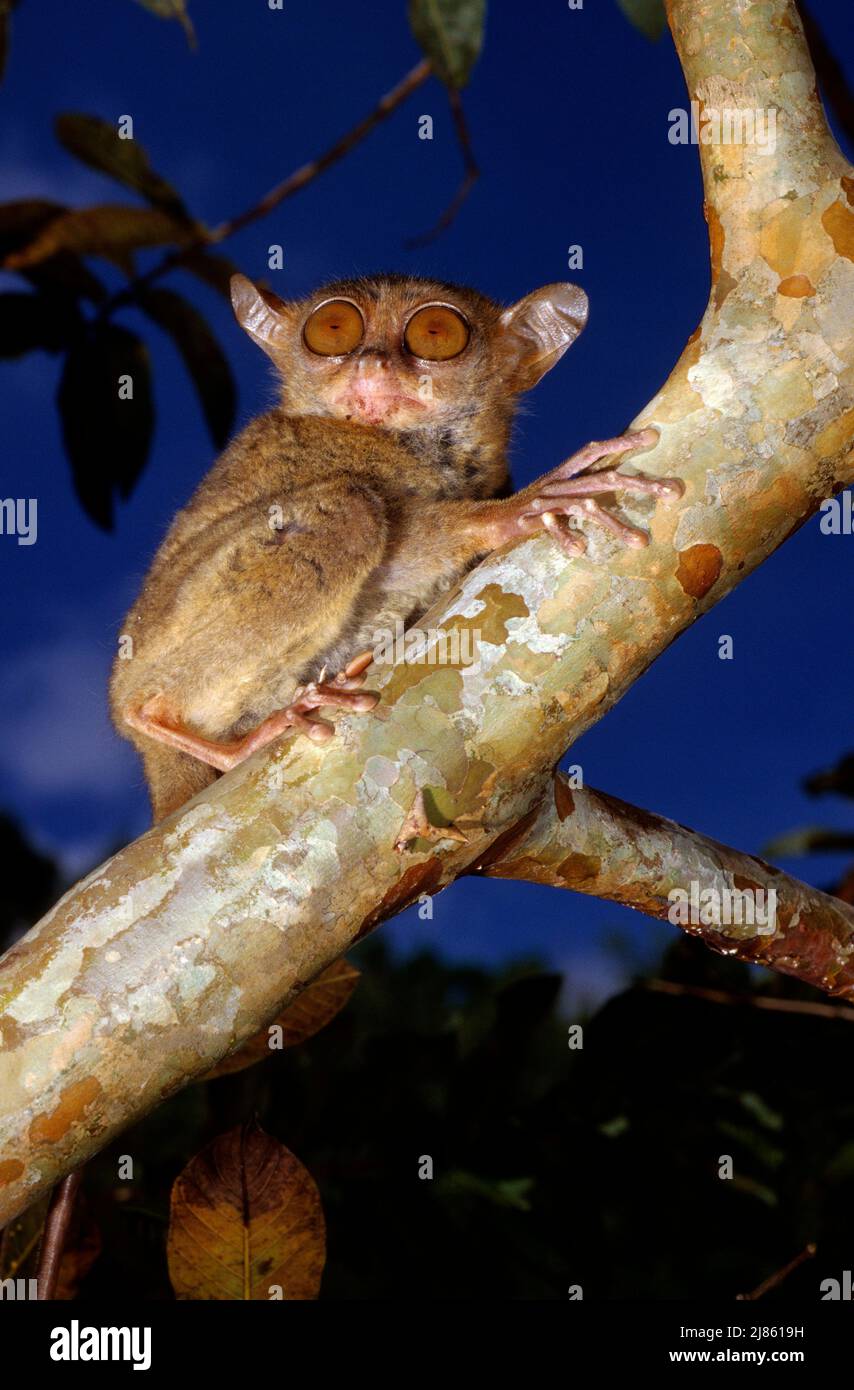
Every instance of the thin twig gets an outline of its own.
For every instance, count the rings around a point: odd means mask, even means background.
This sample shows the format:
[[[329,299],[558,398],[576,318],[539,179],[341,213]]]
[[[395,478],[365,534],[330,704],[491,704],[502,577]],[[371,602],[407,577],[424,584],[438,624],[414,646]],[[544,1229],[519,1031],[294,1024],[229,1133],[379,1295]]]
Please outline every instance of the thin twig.
[[[37,1275],[38,1299],[42,1301],[54,1299],[64,1249],[78,1189],[82,1180],[83,1168],[81,1167],[63,1178],[53,1190],[44,1228]]]
[[[459,91],[449,87],[448,92],[453,121],[465,168],[464,178],[454,197],[433,228],[429,231],[406,241],[405,245],[407,249],[416,249],[422,247],[435,239],[452,223],[469,194],[480,173],[475,157]]]
[[[641,987],[655,992],[696,997],[710,1002],[734,1006],[744,1005],[765,1010],[816,1016],[854,1022],[854,1008],[847,1005],[834,1005],[815,1002],[782,999],[758,994],[741,994],[703,987],[684,984],[656,978],[640,982]]]
[[[736,1295],[736,1301],[751,1301],[761,1298],[764,1294],[777,1287],[796,1269],[807,1260],[815,1257],[817,1246],[811,1242],[806,1245],[802,1251],[787,1264],[763,1281],[750,1293]]]
[[[139,292],[182,263],[186,257],[199,250],[218,245],[237,232],[268,214],[286,199],[302,189],[317,176],[342,158],[378,125],[387,118],[431,75],[432,67],[426,58],[412,68],[398,84],[384,96],[372,111],[325,152],[312,161],[303,165],[274,187],[257,204],[212,228],[199,232],[188,243],[169,252],[152,268],[132,280],[101,306],[97,317],[106,319],[117,307],[135,300]]]

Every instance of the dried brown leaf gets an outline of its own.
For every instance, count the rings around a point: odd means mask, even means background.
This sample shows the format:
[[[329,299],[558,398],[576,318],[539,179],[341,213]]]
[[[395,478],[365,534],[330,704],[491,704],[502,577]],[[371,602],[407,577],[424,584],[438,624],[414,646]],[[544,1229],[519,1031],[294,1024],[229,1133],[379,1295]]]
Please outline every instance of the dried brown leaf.
[[[190,1162],[173,1185],[167,1249],[170,1277],[178,1299],[256,1301],[279,1297],[286,1300],[310,1300],[317,1297],[325,1259],[325,1225],[319,1194],[310,1173],[284,1145],[256,1127],[235,1129],[217,1138]]]
[[[271,1028],[278,1026],[282,1029],[281,1041],[283,1047],[291,1047],[302,1043],[326,1026],[346,1004],[354,991],[360,973],[344,959],[339,959],[315,978],[276,1020],[274,1024],[262,1030],[247,1042],[234,1054],[225,1058],[202,1079],[207,1080],[240,1071],[270,1057]]]

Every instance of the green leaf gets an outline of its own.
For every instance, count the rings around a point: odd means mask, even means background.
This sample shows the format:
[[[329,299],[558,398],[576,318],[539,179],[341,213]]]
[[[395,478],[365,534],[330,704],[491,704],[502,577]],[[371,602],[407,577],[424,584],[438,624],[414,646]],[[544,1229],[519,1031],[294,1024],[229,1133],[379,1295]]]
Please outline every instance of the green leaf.
[[[137,2],[152,13],[164,19],[175,19],[180,22],[185,32],[190,47],[196,47],[196,38],[194,29],[186,8],[185,0],[137,0]]]
[[[836,765],[809,776],[804,783],[805,790],[811,795],[818,795],[832,793],[854,799],[854,753],[848,753]]]
[[[230,303],[231,299],[230,283],[232,276],[238,272],[238,267],[227,257],[201,249],[190,252],[182,258],[178,268],[189,271],[218,292]]]
[[[834,1183],[851,1181],[854,1177],[854,1141],[848,1141],[835,1155],[830,1161],[825,1169],[824,1176],[825,1180]]]
[[[84,298],[99,304],[107,297],[105,288],[79,258],[70,252],[60,251],[39,265],[20,271],[38,289],[62,290],[75,299]],[[46,200],[23,200],[0,205],[0,262],[23,248],[54,221],[69,210],[62,205]]]
[[[78,113],[65,113],[56,117],[54,124],[55,133],[62,146],[83,163],[110,177],[141,195],[151,204],[179,220],[193,221],[178,192],[152,169],[145,151],[135,139],[121,139],[114,124],[99,117]]]
[[[459,89],[466,85],[482,48],[486,13],[486,0],[409,0],[409,22],[416,40],[431,64],[436,75],[448,87]]]
[[[718,1119],[716,1126],[717,1130],[731,1140],[740,1145],[762,1165],[772,1170],[780,1167],[785,1157],[783,1150],[757,1131],[725,1119]]]
[[[608,1138],[618,1138],[630,1130],[631,1124],[627,1116],[623,1115],[619,1115],[608,1121],[602,1123],[597,1127],[599,1132],[604,1136]]]
[[[125,270],[129,270],[131,252],[142,247],[185,243],[192,235],[186,224],[179,223],[159,209],[136,208],[124,205],[102,205],[84,209],[68,211],[51,220],[28,245],[6,257],[4,264],[6,269],[21,270],[37,265],[62,251],[70,251],[76,255],[100,255],[117,263]]]
[[[161,288],[148,290],[138,295],[138,303],[154,322],[170,335],[182,357],[198,394],[207,425],[216,448],[223,447],[232,429],[236,407],[236,387],[229,363],[202,314],[182,296],[173,291]]]
[[[794,829],[779,836],[762,848],[762,852],[767,858],[775,859],[800,856],[817,852],[848,852],[854,849],[854,833],[833,830],[820,827],[803,827]]]
[[[8,255],[20,249],[29,242],[52,221],[67,211],[64,205],[47,200],[35,199],[26,199],[0,204],[0,262],[4,262]]]
[[[783,1119],[781,1115],[766,1103],[758,1093],[751,1091],[745,1091],[740,1094],[739,1099],[742,1106],[767,1129],[777,1132],[783,1130]]]
[[[666,26],[666,17],[663,0],[616,0],[620,9],[633,26],[650,39],[654,41],[660,38]]]
[[[535,1183],[533,1178],[500,1179],[484,1177],[463,1169],[457,1169],[450,1172],[438,1182],[439,1193],[444,1197],[477,1197],[497,1206],[526,1212],[532,1210],[529,1195],[533,1190]]]
[[[46,294],[10,292],[0,294],[0,358],[18,357],[36,349],[57,352],[66,347],[71,337],[82,328],[83,321],[66,297]]]
[[[66,450],[72,465],[75,489],[88,516],[105,531],[113,528],[113,495],[116,491],[126,500],[146,463],[153,431],[154,413],[149,357],[143,342],[132,333],[114,324],[100,325],[71,348],[65,362],[57,396]],[[133,399],[119,399],[119,377],[132,378]]]
[[[107,299],[107,292],[102,282],[94,275],[80,258],[69,252],[61,252],[36,266],[22,272],[23,276],[37,289],[63,295],[70,300],[86,299],[94,304],[101,304]]]

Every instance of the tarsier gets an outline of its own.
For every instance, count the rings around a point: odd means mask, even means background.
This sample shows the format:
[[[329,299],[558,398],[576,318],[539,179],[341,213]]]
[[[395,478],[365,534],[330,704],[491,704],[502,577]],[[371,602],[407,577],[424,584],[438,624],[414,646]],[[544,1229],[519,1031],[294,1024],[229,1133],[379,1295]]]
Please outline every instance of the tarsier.
[[[545,528],[570,555],[582,552],[585,542],[568,518],[584,515],[630,545],[646,544],[647,536],[600,505],[601,495],[623,491],[665,498],[682,492],[678,481],[587,469],[596,462],[657,441],[652,429],[589,445],[530,486],[508,497],[507,445],[516,402],[559,360],[587,322],[587,297],[573,284],[548,284],[507,309],[468,288],[398,274],[331,283],[305,300],[286,303],[238,275],[231,282],[237,320],[272,360],[282,379],[281,405],[251,422],[224,452],[171,526],[123,628],[131,655],[114,663],[110,701],[116,725],[141,753],[157,821],[249,755],[289,730],[323,741],[335,728],[317,712],[328,706],[367,713],[379,698],[362,688],[375,632],[409,624],[480,559],[502,543]]]

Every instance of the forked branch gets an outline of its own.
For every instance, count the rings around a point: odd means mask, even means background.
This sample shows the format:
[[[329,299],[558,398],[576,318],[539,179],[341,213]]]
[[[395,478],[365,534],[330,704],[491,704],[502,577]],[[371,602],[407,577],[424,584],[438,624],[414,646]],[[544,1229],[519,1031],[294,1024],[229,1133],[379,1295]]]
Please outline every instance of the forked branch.
[[[286,740],[243,764],[80,883],[0,963],[0,1224],[144,1113],[268,1023],[306,983],[379,922],[477,865],[501,834],[536,814],[566,747],[609,709],[676,636],[759,565],[834,491],[852,482],[854,406],[854,175],[828,133],[794,0],[669,0],[671,27],[696,111],[776,112],[776,143],[727,143],[723,126],[705,125],[700,147],[711,241],[713,286],[708,311],[668,380],[635,423],[660,429],[660,445],[644,457],[644,471],[685,480],[684,499],[651,515],[642,497],[625,506],[628,518],[652,532],[649,549],[618,551],[612,540],[591,534],[587,558],[569,560],[547,536],[505,547],[477,568],[421,622],[423,627],[477,635],[477,661],[440,665],[396,663],[373,683],[383,698],[370,720],[342,716],[332,745]],[[400,840],[419,799],[440,804],[450,834]]]

